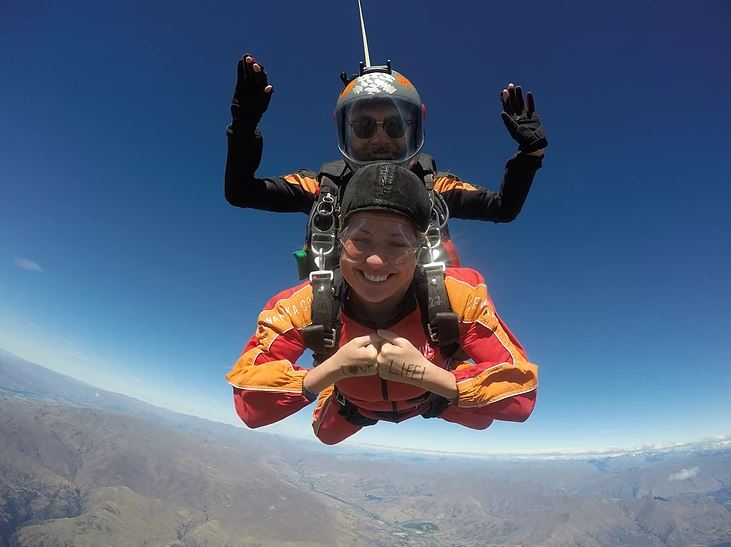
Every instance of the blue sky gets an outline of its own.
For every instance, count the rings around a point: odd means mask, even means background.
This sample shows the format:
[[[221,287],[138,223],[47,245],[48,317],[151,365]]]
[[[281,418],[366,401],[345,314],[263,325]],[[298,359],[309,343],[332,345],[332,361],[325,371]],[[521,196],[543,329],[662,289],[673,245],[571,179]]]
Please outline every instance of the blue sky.
[[[415,83],[428,107],[426,147],[443,169],[495,190],[514,145],[499,118],[498,92],[510,81],[533,90],[551,144],[520,218],[507,225],[454,221],[451,229],[464,263],[483,271],[499,311],[541,368],[539,400],[533,416],[525,424],[497,424],[481,433],[433,420],[379,425],[354,437],[356,441],[422,448],[435,448],[491,452],[604,447],[683,441],[730,433],[731,291],[729,139],[730,9],[726,2],[521,3],[518,8],[489,3],[364,0],[373,63],[388,59]],[[355,2],[127,2],[123,3],[11,1],[0,6],[0,70],[0,347],[90,383],[178,410],[236,423],[225,375],[254,328],[257,313],[268,297],[297,281],[291,252],[300,245],[305,217],[236,209],[223,200],[226,126],[237,57],[250,50],[265,64],[276,91],[264,120],[265,150],[259,176],[282,174],[337,158],[331,112],[341,86],[338,73],[354,70],[362,57]],[[307,409],[270,430],[311,437]]]

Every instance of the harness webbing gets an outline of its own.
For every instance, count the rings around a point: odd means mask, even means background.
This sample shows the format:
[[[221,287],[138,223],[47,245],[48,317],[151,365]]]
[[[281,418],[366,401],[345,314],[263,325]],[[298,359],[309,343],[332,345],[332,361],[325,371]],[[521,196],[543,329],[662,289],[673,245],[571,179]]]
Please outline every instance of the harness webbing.
[[[311,272],[310,277],[313,290],[312,309],[312,323],[303,329],[302,333],[304,341],[313,352],[315,367],[334,353],[338,346],[341,322],[339,317],[341,280],[340,271],[336,270],[327,272]]]
[[[314,353],[314,366],[318,365],[335,353],[339,345],[342,280],[338,266],[339,254],[338,230],[339,198],[352,173],[342,160],[323,164],[319,176],[320,192],[308,219],[306,248],[308,254],[307,271],[300,272],[303,279],[308,273],[313,288],[312,311],[312,323],[303,329],[303,340]],[[453,359],[460,349],[460,337],[459,322],[450,305],[444,282],[444,262],[435,262],[434,252],[441,244],[442,236],[445,232],[449,213],[445,201],[433,191],[436,166],[432,157],[422,154],[415,170],[432,194],[433,210],[432,220],[428,233],[429,244],[420,255],[420,261],[415,278],[415,293],[422,317],[422,324],[428,340],[437,345],[449,371]],[[337,392],[337,399],[341,407],[340,412],[351,423],[362,426],[375,424],[377,420],[362,416],[355,405]],[[423,401],[423,417],[434,417],[440,415],[449,403],[445,398],[430,393]]]
[[[429,340],[437,344],[442,355],[449,367],[451,360],[460,348],[459,341],[460,337],[459,322],[457,316],[452,310],[445,287],[444,278],[444,263],[429,263],[421,266],[415,292],[422,314],[422,323],[425,328],[425,332]]]

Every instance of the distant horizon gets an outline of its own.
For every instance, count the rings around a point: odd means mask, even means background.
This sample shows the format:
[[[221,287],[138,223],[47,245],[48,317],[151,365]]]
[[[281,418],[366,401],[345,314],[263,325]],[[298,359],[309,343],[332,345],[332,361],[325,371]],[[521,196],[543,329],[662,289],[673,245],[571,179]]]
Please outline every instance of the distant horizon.
[[[574,448],[546,448],[527,451],[479,452],[440,450],[393,445],[386,445],[368,442],[360,442],[355,437],[338,446],[345,449],[359,448],[435,456],[448,456],[481,459],[581,459],[587,457],[616,457],[634,455],[650,452],[677,451],[696,446],[708,447],[712,445],[720,445],[724,448],[731,448],[731,433],[720,433],[714,436],[673,442],[656,443],[650,442],[642,445],[621,447],[613,446],[592,449]],[[189,413],[140,398],[128,393],[113,390],[92,384],[81,378],[56,370],[37,362],[30,360],[1,346],[1,351],[25,362],[48,370],[84,384],[96,390],[124,396],[151,406],[183,415],[202,419],[215,423],[270,435],[281,436],[298,440],[309,440],[316,444],[320,444],[316,437],[276,431],[271,428],[249,429],[237,420],[223,421],[210,416]],[[322,444],[323,451],[332,448]]]

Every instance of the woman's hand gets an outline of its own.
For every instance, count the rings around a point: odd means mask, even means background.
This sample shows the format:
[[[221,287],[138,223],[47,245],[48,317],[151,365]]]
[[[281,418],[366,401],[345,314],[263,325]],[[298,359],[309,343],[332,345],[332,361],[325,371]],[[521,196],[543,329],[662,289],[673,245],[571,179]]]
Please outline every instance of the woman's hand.
[[[375,333],[354,338],[342,346],[329,358],[324,361],[318,366],[312,369],[306,374],[303,384],[304,388],[312,393],[318,393],[328,386],[346,377],[371,376],[378,373],[378,368],[376,362],[382,338]]]
[[[410,341],[388,330],[380,329],[376,332],[383,340],[377,358],[378,373],[382,379],[414,385],[452,400],[458,396],[455,377],[452,373],[430,362]]]
[[[378,373],[383,379],[416,385],[421,385],[429,367],[434,367],[410,341],[390,331],[382,329],[376,332],[383,340],[377,358]]]

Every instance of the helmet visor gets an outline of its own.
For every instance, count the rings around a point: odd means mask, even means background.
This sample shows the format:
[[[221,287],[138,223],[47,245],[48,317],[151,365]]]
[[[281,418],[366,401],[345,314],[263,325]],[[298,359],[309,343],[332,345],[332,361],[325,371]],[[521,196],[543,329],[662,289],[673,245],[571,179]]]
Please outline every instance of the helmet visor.
[[[379,97],[354,101],[341,107],[336,114],[339,149],[344,156],[356,164],[363,165],[373,162],[388,161],[398,163],[407,162],[417,154],[423,144],[423,130],[421,107],[399,98]]]

